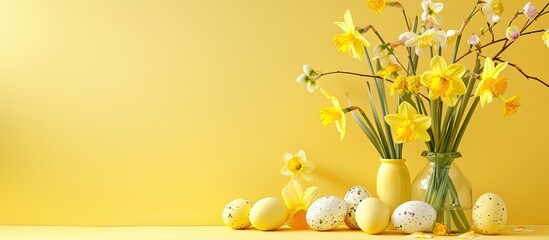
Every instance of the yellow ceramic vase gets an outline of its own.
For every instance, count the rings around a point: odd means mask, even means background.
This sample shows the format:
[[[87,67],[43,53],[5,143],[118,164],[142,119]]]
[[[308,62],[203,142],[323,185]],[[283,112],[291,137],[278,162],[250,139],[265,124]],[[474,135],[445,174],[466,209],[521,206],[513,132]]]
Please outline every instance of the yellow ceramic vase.
[[[406,159],[380,159],[381,163],[377,175],[377,197],[381,200],[388,206],[391,214],[401,204],[411,200],[411,182],[409,170],[405,164]]]

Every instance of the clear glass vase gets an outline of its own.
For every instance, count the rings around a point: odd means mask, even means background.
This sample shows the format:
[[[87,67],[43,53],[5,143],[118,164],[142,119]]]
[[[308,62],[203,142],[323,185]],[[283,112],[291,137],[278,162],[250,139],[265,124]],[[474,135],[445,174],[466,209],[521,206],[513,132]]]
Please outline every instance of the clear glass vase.
[[[470,229],[472,202],[472,189],[470,183],[462,172],[454,162],[453,160],[462,156],[459,152],[446,153],[424,152],[421,154],[428,159],[428,163],[426,167],[421,170],[415,178],[412,184],[412,200],[418,200],[425,201],[435,208],[437,215],[436,222],[444,224],[447,228],[453,232],[465,232]]]

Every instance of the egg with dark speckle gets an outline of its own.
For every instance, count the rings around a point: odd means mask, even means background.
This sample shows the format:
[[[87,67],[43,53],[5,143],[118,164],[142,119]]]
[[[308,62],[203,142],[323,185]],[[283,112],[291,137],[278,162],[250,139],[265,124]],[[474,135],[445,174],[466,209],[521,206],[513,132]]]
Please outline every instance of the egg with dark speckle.
[[[350,188],[344,197],[344,201],[347,207],[347,213],[344,220],[345,224],[351,229],[360,229],[357,223],[355,215],[357,207],[361,201],[372,196],[364,187],[360,186],[355,186]]]
[[[316,200],[309,208],[306,215],[306,220],[308,225],[313,229],[321,231],[325,231],[334,229],[344,221],[345,216],[347,212],[347,208],[344,201],[336,196],[326,196]]]
[[[395,209],[392,215],[391,220],[396,229],[409,234],[416,232],[422,232],[427,231],[432,229],[436,220],[436,212],[434,208],[428,204],[422,201],[409,201],[402,204]]]
[[[241,229],[248,228],[251,224],[249,218],[250,209],[252,208],[253,204],[250,200],[244,198],[240,198],[232,201],[228,204],[225,207],[222,214],[222,219],[225,225],[233,229]]]
[[[481,233],[486,234],[496,234],[502,231],[505,226],[507,222],[507,209],[503,199],[494,193],[489,192],[484,194],[480,196],[473,207],[472,215],[473,223],[474,227]]]

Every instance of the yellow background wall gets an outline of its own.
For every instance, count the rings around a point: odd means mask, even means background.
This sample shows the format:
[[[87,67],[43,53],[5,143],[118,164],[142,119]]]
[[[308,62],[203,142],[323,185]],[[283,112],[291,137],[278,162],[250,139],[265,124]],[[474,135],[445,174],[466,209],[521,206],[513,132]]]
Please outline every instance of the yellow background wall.
[[[396,39],[404,29],[399,10],[389,8],[381,17],[367,9],[364,1],[255,1],[251,0],[211,1],[4,0],[0,2],[0,224],[127,225],[221,225],[220,214],[225,204],[235,198],[246,197],[255,200],[268,196],[278,197],[288,178],[279,174],[283,153],[305,149],[309,160],[317,164],[313,183],[321,188],[322,194],[343,196],[349,187],[360,184],[374,193],[379,156],[350,117],[347,137],[341,142],[333,125],[323,129],[318,118],[318,108],[330,104],[320,93],[310,94],[294,81],[305,62],[323,71],[346,70],[368,73],[366,64],[338,53],[332,42],[332,36],[340,31],[332,22],[342,20],[345,9],[349,7],[358,25],[374,24],[387,39]],[[504,73],[510,80],[509,94],[521,93],[523,105],[517,115],[502,120],[500,103],[496,102],[477,112],[461,148],[464,157],[457,161],[474,186],[474,198],[487,191],[496,192],[505,200],[509,210],[511,224],[549,224],[548,161],[547,147],[549,132],[547,125],[549,90],[508,68]],[[549,51],[542,43],[540,34],[522,38],[503,56],[529,73],[549,81],[546,61]],[[364,79],[342,76],[321,79],[320,85],[344,102],[346,92],[358,103],[366,107]],[[458,29],[460,17],[468,14],[472,6],[461,1],[446,1],[444,28]],[[417,142],[405,146],[404,152],[412,177],[427,163],[419,154],[425,146]],[[522,8],[522,1],[506,1],[504,21],[508,21],[513,12]],[[420,1],[403,1],[410,15],[420,12]],[[464,36],[479,29],[485,18],[479,14]],[[548,16],[534,25],[535,29],[549,27]],[[503,25],[494,28],[499,36],[503,36]],[[369,40],[377,44],[373,34],[366,34]],[[516,24],[522,26],[524,18],[520,16]],[[540,9],[544,2],[533,0]]]

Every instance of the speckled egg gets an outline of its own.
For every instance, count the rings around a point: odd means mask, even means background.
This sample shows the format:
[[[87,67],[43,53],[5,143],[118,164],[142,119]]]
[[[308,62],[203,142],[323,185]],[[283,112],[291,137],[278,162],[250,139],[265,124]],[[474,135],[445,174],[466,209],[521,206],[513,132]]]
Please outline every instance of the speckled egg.
[[[316,200],[309,208],[306,215],[306,220],[308,224],[311,228],[316,230],[325,231],[333,229],[339,225],[343,222],[347,211],[347,208],[343,200],[335,196],[326,196]]]
[[[364,187],[360,186],[355,186],[350,188],[344,197],[344,201],[347,207],[347,213],[344,220],[345,224],[351,229],[360,229],[356,221],[355,215],[357,207],[362,200],[372,196]]]
[[[482,195],[478,199],[474,205],[472,213],[473,224],[476,229],[480,232],[484,234],[496,234],[502,231],[507,222],[507,209],[503,199],[494,193],[489,192]]]
[[[288,210],[286,206],[280,199],[272,197],[267,197],[258,201],[254,204],[250,210],[249,218],[252,226],[259,230],[268,231],[277,229],[283,225],[286,221],[288,217]]]
[[[436,220],[436,212],[434,208],[428,204],[422,201],[409,201],[404,203],[397,207],[393,213],[391,218],[392,222],[396,229],[409,234],[414,232],[421,231],[421,232],[431,230]]]
[[[249,219],[249,212],[253,205],[252,201],[244,198],[240,198],[232,201],[228,204],[225,207],[222,214],[222,219],[225,225],[233,229],[243,229],[251,226]]]

